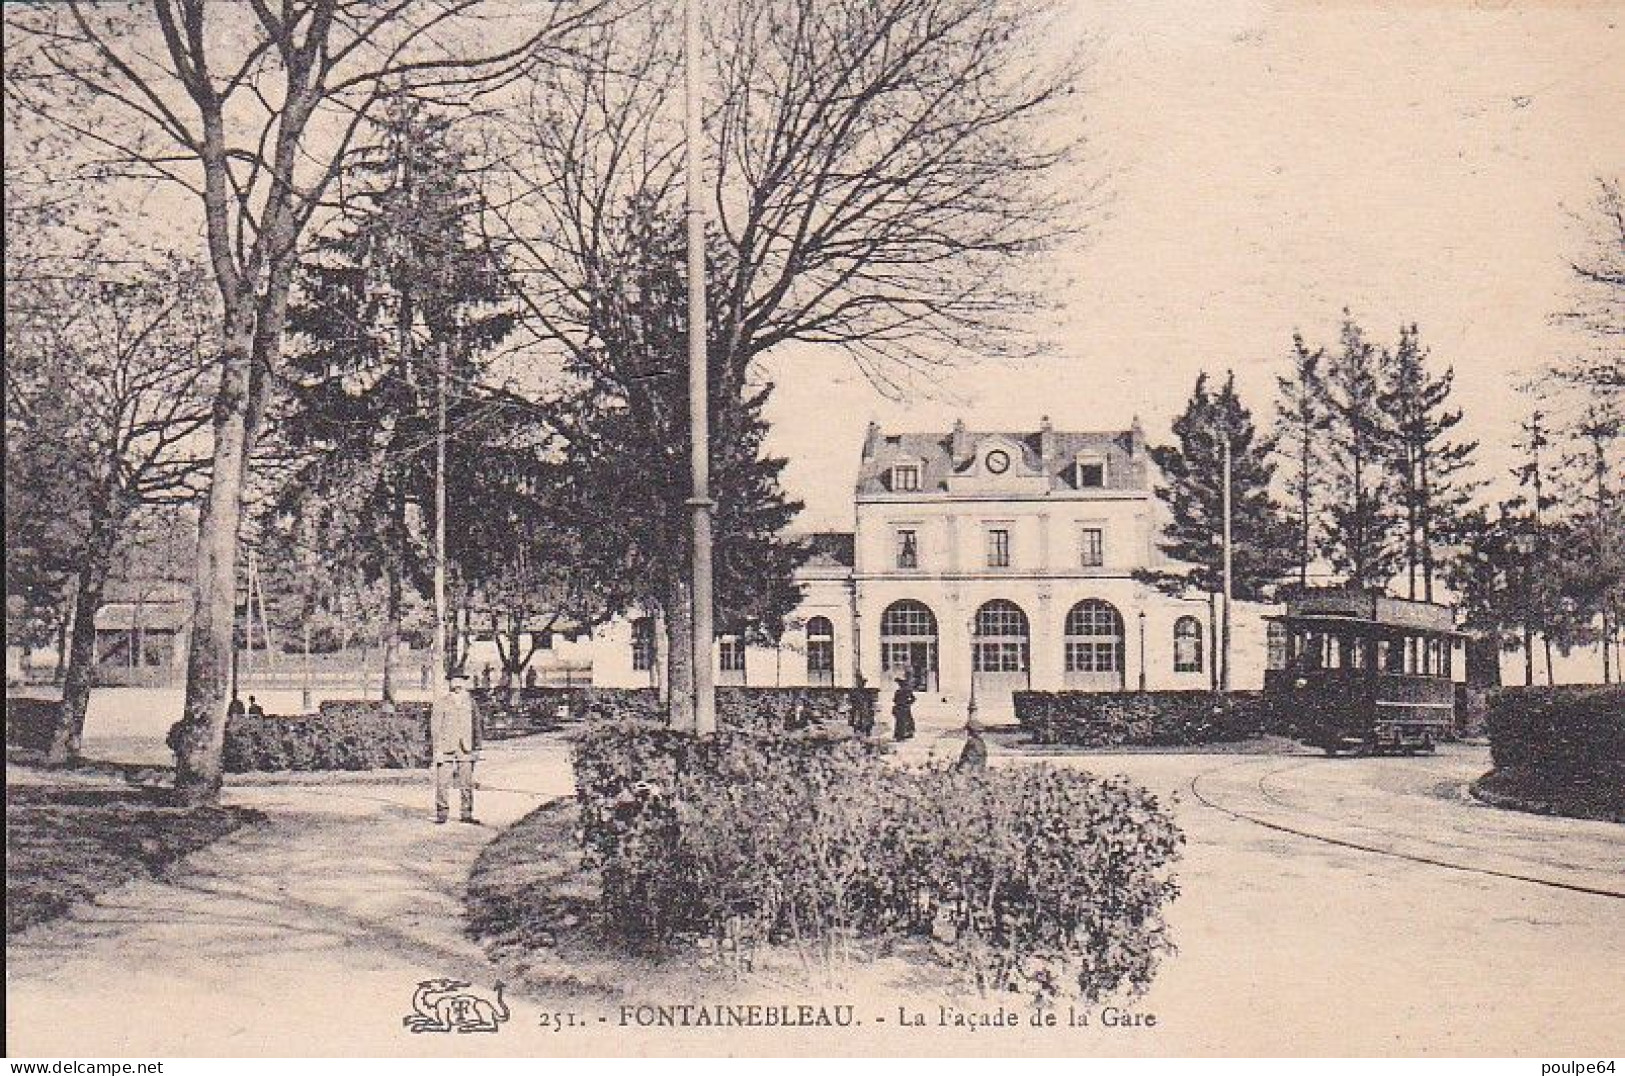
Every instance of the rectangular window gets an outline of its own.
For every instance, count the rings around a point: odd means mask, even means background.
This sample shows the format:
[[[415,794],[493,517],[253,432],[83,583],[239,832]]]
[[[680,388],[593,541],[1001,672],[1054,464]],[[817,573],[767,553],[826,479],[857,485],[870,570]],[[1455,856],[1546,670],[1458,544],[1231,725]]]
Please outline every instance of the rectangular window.
[[[898,492],[913,492],[920,490],[920,469],[918,465],[896,465],[892,471],[892,490]]]
[[[634,671],[649,671],[655,667],[655,639],[653,618],[643,617],[632,621],[632,662]]]
[[[1008,529],[1002,528],[992,528],[987,531],[987,566],[997,568],[1010,567],[1010,533]]]
[[[1101,567],[1104,562],[1103,529],[1096,527],[1084,527],[1081,532],[1081,539],[1080,543],[1081,555],[1080,562],[1083,567]]]
[[[1096,458],[1085,458],[1081,457],[1076,461],[1077,484],[1079,488],[1098,488],[1105,486],[1105,476],[1106,466],[1104,460]]]
[[[897,554],[896,563],[898,568],[910,569],[919,567],[918,531],[911,529],[901,529],[896,532],[897,542]]]
[[[745,649],[742,639],[735,635],[726,635],[719,638],[719,662],[720,670],[724,672],[743,672],[745,668]]]
[[[1122,646],[1114,641],[1098,641],[1070,639],[1065,642],[1065,667],[1067,672],[1099,673],[1118,672],[1122,667]]]

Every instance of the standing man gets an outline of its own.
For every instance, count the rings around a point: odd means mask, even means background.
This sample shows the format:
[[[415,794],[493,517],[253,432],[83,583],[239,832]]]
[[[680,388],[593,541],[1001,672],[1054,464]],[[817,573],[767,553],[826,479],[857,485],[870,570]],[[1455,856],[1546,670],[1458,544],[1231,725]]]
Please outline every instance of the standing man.
[[[912,687],[912,676],[906,672],[896,680],[897,687],[893,697],[892,712],[894,720],[894,740],[900,742],[910,739],[915,735],[915,726],[912,710],[912,705],[916,697]]]
[[[444,690],[434,701],[430,722],[431,762],[434,772],[436,823],[448,821],[450,789],[454,783],[460,792],[461,807],[460,822],[478,824],[473,814],[474,770],[476,751],[473,701],[467,690],[468,677],[464,673],[456,672],[447,676]]]

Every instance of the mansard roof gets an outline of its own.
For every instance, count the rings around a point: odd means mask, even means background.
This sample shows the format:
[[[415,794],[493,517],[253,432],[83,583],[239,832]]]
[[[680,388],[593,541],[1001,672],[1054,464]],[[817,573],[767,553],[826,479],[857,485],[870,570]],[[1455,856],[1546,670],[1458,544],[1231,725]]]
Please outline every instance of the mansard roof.
[[[898,495],[913,498],[947,495],[951,477],[968,473],[976,464],[981,449],[990,442],[1015,445],[1022,454],[1023,472],[1041,474],[1050,492],[1066,492],[1083,488],[1076,469],[1079,458],[1098,459],[1105,463],[1105,491],[1150,491],[1152,470],[1142,430],[1137,419],[1129,429],[1102,431],[1061,431],[1044,425],[1035,431],[972,431],[957,423],[953,431],[888,433],[872,423],[865,440],[856,490],[857,497]],[[918,464],[921,468],[919,491],[892,491],[891,469],[898,464]]]

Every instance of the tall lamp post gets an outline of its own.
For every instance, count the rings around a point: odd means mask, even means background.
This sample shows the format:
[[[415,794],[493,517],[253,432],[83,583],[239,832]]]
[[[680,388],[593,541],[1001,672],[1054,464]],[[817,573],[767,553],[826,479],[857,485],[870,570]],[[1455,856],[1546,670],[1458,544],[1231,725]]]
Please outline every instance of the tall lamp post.
[[[1146,642],[1146,613],[1143,607],[1138,611],[1138,647],[1139,651],[1138,688],[1143,694],[1147,689]]]
[[[707,358],[706,269],[704,243],[704,212],[702,184],[702,108],[699,56],[701,42],[699,0],[686,0],[684,7],[685,32],[686,204],[687,244],[690,457],[692,549],[691,576],[694,732],[704,735],[716,731],[715,693],[712,666],[713,635],[712,512],[714,505],[709,492],[709,405]]]

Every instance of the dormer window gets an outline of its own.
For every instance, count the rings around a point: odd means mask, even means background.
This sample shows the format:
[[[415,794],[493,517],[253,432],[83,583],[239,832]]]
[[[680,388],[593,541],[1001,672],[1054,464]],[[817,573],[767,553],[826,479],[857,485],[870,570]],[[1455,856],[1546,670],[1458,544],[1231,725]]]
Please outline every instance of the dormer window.
[[[1078,488],[1103,488],[1106,483],[1106,462],[1103,457],[1095,455],[1080,455],[1075,462],[1076,484]]]
[[[919,464],[900,464],[892,467],[891,474],[891,489],[895,492],[916,492],[920,490],[921,475]]]

